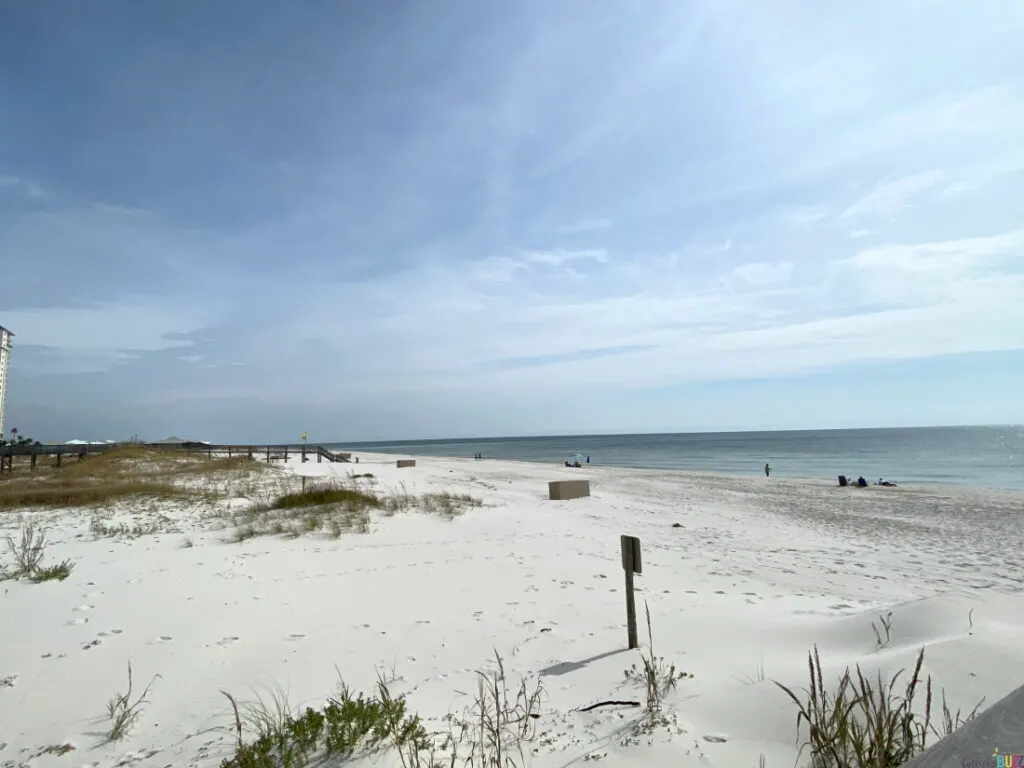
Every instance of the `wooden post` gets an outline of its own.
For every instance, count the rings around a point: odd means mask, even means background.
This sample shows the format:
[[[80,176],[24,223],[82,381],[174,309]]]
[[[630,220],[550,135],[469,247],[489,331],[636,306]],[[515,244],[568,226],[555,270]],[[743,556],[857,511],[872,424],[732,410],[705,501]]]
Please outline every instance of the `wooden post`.
[[[253,459],[253,450],[252,446],[248,446],[248,459],[251,460]]]
[[[642,573],[642,565],[640,541],[637,537],[622,535],[620,540],[622,563],[625,575],[626,609],[627,619],[628,649],[638,648],[638,641],[634,589],[634,573]]]
[[[304,464],[307,460],[306,449],[306,443],[304,442],[302,446],[302,461]]]
[[[35,471],[37,463],[37,456],[34,451],[30,459],[30,470]]]
[[[62,455],[61,453],[57,453],[56,458],[56,465],[58,468],[61,467],[62,461]]]
[[[287,463],[288,459],[288,448],[287,444],[284,448],[284,462]]]
[[[232,458],[233,454],[233,449],[231,445],[229,445],[228,448],[228,458]]]
[[[266,461],[269,465],[271,458],[271,450],[269,444],[266,448]]]

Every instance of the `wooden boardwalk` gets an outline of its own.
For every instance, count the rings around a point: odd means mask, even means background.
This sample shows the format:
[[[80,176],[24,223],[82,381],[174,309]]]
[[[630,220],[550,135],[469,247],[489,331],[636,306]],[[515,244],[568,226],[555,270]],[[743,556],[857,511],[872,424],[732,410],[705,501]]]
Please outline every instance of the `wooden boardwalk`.
[[[219,445],[191,442],[187,443],[124,443],[90,444],[16,445],[0,446],[0,471],[13,471],[13,457],[30,457],[29,468],[35,469],[39,458],[54,458],[56,467],[60,467],[65,457],[74,456],[80,461],[92,454],[104,453],[118,448],[141,447],[149,449],[184,452],[190,454],[205,454],[210,457],[226,455],[264,460],[269,463],[276,460],[286,461],[291,456],[301,455],[303,462],[315,456],[318,463],[326,461],[333,463],[351,461],[351,454],[346,452],[332,452],[319,445],[289,444],[254,445]]]

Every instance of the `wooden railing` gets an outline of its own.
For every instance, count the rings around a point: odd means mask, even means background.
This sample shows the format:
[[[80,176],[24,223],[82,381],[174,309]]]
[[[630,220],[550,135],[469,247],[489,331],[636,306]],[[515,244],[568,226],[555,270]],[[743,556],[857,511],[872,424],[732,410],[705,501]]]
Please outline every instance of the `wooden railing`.
[[[351,454],[346,452],[332,452],[319,445],[290,444],[252,445],[191,443],[116,443],[94,444],[12,445],[0,446],[0,470],[13,468],[12,457],[31,457],[31,468],[35,468],[37,457],[56,457],[57,466],[61,465],[63,456],[76,456],[82,461],[87,455],[102,453],[122,448],[139,447],[156,450],[183,451],[189,454],[206,454],[211,458],[216,455],[241,456],[271,462],[277,460],[287,461],[289,457],[301,455],[303,462],[315,456],[318,463],[325,460],[332,463],[351,461]]]

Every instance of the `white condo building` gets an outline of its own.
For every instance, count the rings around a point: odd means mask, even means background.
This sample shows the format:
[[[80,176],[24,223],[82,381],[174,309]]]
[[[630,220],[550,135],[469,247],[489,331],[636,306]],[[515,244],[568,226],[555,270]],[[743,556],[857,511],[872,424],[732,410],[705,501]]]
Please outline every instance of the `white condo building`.
[[[5,436],[5,414],[9,363],[12,346],[12,339],[14,334],[0,325],[0,440]]]

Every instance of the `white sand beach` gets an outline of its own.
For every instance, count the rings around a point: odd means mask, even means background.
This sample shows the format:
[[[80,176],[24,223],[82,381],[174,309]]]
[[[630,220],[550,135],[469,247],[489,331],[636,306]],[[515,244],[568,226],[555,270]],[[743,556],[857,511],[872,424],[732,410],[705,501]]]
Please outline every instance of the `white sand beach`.
[[[1024,494],[941,488],[836,488],[832,483],[609,468],[571,469],[519,462],[419,457],[415,468],[395,468],[396,456],[359,455],[359,464],[300,463],[261,474],[277,483],[279,473],[344,480],[350,473],[372,473],[376,491],[471,493],[483,503],[452,518],[422,512],[372,513],[368,530],[256,536],[237,543],[228,511],[252,503],[258,483],[249,487],[247,500],[227,498],[201,505],[174,500],[120,503],[98,511],[76,509],[0,512],[0,534],[17,538],[20,525],[33,521],[48,531],[47,563],[70,559],[75,569],[64,582],[0,582],[0,763],[4,766],[216,766],[235,752],[236,722],[224,690],[244,701],[262,687],[280,686],[292,707],[320,706],[336,689],[339,672],[352,689],[371,692],[380,671],[431,731],[446,732],[445,715],[463,712],[477,692],[477,670],[493,669],[497,650],[510,683],[540,680],[544,694],[526,763],[545,768],[595,761],[612,766],[758,766],[791,766],[797,755],[796,708],[772,680],[797,688],[807,686],[807,652],[817,644],[828,679],[857,663],[871,676],[909,667],[924,646],[924,670],[956,709],[991,704],[1024,682],[1024,568]],[[643,571],[636,578],[641,644],[648,644],[643,605],[649,606],[656,654],[691,675],[667,695],[659,723],[651,726],[643,705],[577,710],[603,700],[645,701],[643,686],[625,673],[641,656],[627,646],[619,535],[632,534],[642,541]],[[121,741],[103,744],[108,699],[126,689],[129,662],[136,694],[154,680],[134,726]],[[592,481],[590,498],[549,502],[547,481],[583,477]],[[353,764],[401,765],[397,753],[358,758]],[[873,630],[891,610],[889,638],[880,647]]]

